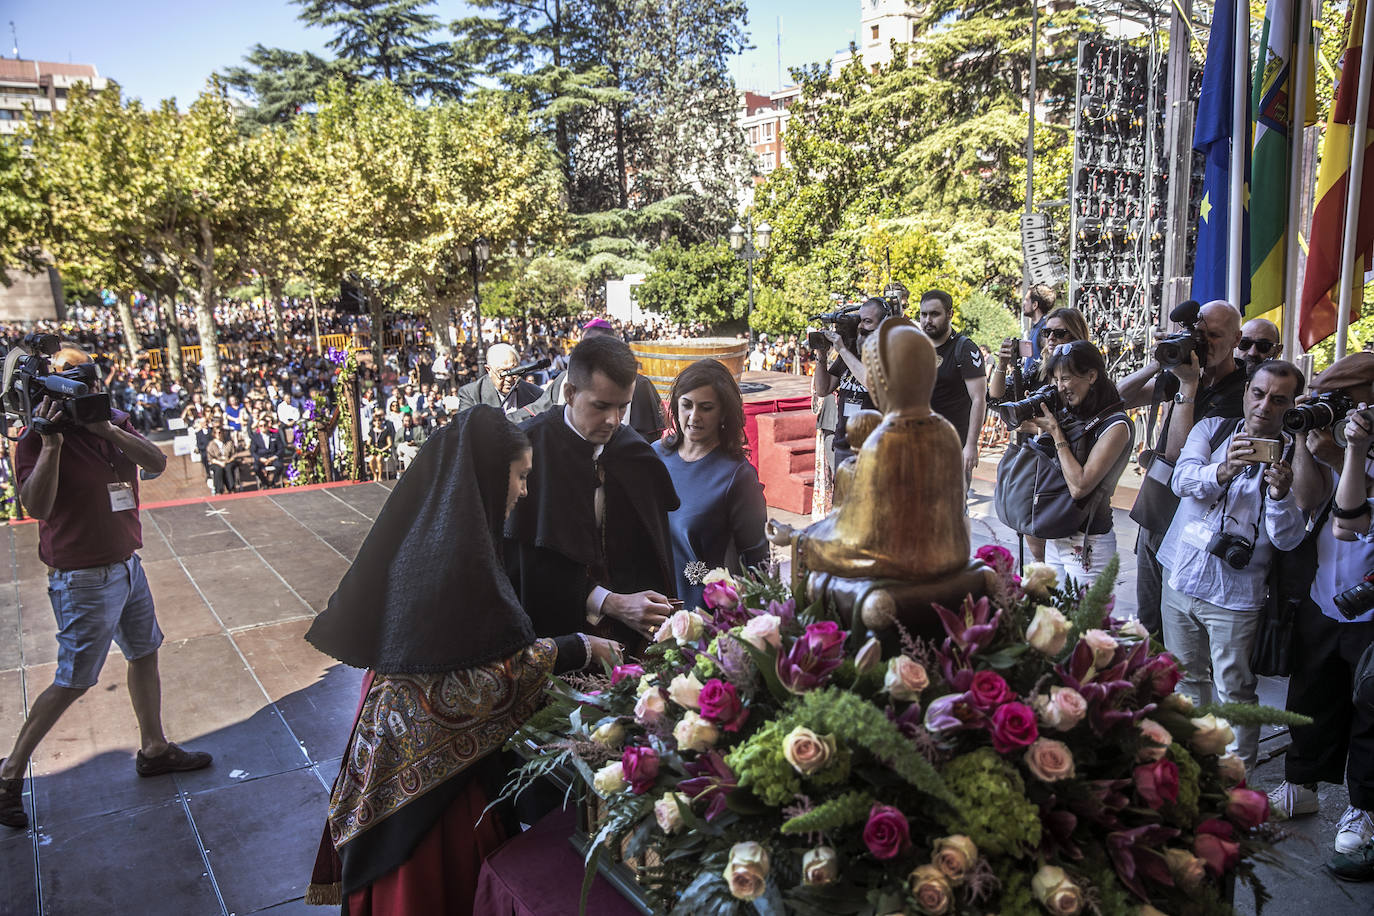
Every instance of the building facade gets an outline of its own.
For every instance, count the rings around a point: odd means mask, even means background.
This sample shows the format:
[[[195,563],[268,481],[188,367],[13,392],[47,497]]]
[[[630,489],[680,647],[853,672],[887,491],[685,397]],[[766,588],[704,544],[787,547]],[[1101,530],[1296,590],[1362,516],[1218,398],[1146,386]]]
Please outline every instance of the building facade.
[[[53,113],[65,110],[69,93],[77,83],[84,83],[94,90],[103,90],[109,81],[99,76],[95,66],[86,64],[67,64],[34,60],[0,58],[0,134],[13,134],[25,119],[29,109],[39,118],[51,118]]]

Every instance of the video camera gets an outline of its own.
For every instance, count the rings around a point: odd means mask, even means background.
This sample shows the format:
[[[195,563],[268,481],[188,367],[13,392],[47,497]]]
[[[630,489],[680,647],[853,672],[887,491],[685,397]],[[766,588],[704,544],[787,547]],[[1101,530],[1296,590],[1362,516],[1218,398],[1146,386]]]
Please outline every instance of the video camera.
[[[853,304],[840,307],[832,311],[811,316],[811,321],[834,326],[845,346],[852,351],[856,349],[858,333],[860,304]],[[813,351],[822,352],[829,348],[831,341],[820,331],[809,331],[807,335],[807,344]]]
[[[1198,354],[1199,365],[1205,365],[1207,356],[1207,341],[1204,330],[1195,326],[1199,316],[1200,306],[1196,300],[1187,300],[1174,308],[1169,316],[1171,321],[1183,325],[1187,330],[1157,338],[1153,355],[1154,360],[1164,369],[1171,369],[1189,363],[1193,354]]]
[[[1062,405],[1057,389],[1052,385],[1045,385],[1021,400],[1006,402],[996,405],[999,416],[1010,431],[1040,414],[1041,405],[1047,406],[1052,413],[1058,412]]]
[[[30,333],[3,355],[3,385],[0,396],[4,408],[6,425],[17,419],[25,428],[25,436],[30,430],[42,434],[60,432],[73,426],[110,420],[112,416],[110,398],[107,392],[92,393],[90,389],[98,380],[98,369],[92,361],[57,372],[52,371],[50,357],[58,351],[60,343],[57,335]],[[62,415],[54,421],[34,416],[34,412],[45,397],[62,404]]]

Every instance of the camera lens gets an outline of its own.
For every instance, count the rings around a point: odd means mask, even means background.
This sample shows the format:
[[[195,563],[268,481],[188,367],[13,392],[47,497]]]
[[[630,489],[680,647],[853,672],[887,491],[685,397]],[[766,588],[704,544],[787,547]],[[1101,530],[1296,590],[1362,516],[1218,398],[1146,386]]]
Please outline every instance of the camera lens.
[[[1333,601],[1338,611],[1348,620],[1352,620],[1374,608],[1374,583],[1366,580],[1349,589],[1334,596]]]

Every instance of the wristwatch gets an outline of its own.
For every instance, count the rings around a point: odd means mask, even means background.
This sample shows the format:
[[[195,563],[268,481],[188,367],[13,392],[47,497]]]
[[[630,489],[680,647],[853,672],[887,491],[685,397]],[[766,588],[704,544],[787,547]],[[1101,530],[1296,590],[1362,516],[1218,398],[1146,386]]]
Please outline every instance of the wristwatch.
[[[1186,396],[1181,393],[1176,393],[1173,399],[1175,404],[1195,404],[1195,396]]]

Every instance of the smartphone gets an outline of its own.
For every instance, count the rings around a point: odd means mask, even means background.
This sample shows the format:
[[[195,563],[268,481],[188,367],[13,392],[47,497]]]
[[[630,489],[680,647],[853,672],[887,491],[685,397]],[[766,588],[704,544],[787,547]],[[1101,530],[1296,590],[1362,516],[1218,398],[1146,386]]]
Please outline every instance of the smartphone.
[[[1023,358],[1029,358],[1033,356],[1033,345],[1031,341],[1022,339],[1018,341],[1019,347],[1019,355]]]
[[[1248,439],[1253,454],[1246,459],[1246,463],[1267,464],[1272,464],[1282,459],[1283,445],[1282,440],[1252,437]]]

